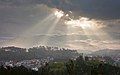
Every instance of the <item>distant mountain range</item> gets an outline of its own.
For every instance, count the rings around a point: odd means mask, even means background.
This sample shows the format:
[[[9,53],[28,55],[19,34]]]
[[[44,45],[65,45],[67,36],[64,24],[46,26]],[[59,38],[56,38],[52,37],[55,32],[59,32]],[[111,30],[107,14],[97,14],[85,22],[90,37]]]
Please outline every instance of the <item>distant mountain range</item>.
[[[39,46],[41,47],[35,47],[27,49],[26,48],[12,47],[4,47],[0,48],[0,60],[13,60],[11,59],[16,60],[21,60],[28,59],[32,59],[36,58],[39,59],[47,57],[51,57],[56,59],[56,60],[60,59],[64,60],[62,59],[67,59],[74,58],[78,56],[83,52],[84,54],[85,52],[88,53],[87,51],[82,51],[81,53],[79,53],[75,50],[65,49],[66,48],[51,47],[45,46],[47,47],[43,46]],[[85,55],[100,56],[106,57],[110,57],[114,60],[119,60],[120,56],[120,50],[115,50],[107,49],[103,49],[105,50],[101,50],[94,52],[93,52],[90,54],[85,54]]]
[[[97,56],[108,56],[115,59],[116,58],[120,58],[120,50],[116,50],[106,49],[104,50],[100,50],[92,53],[92,55]]]

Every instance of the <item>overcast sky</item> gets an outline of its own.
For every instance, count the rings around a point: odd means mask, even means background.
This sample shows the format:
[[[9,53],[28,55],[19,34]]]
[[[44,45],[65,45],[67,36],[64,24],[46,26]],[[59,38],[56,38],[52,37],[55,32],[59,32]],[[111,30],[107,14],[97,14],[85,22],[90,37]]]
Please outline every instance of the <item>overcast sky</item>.
[[[59,9],[67,13],[72,12],[72,16],[76,17],[74,18],[79,18],[79,16],[89,18],[90,20],[94,20],[101,21],[99,22],[103,25],[101,29],[102,30],[111,38],[112,38],[112,40],[110,39],[109,41],[107,40],[107,43],[112,41],[112,43],[104,47],[112,46],[119,49],[120,47],[119,43],[120,39],[120,0],[0,0],[0,34],[1,40],[10,39],[13,37],[21,36],[24,32],[28,31],[28,30],[36,25],[52,13],[52,11],[51,10],[55,8]],[[87,39],[85,40],[79,39],[81,40],[76,39],[77,41],[77,42],[69,40],[69,41],[66,45],[66,46],[75,48],[74,47],[78,48],[79,46],[80,45],[76,46],[70,43],[72,43],[78,44],[78,43],[84,47],[87,42],[88,44],[88,45],[92,50],[93,48],[90,44],[100,45],[102,43],[106,44],[105,41],[106,39],[101,41],[102,42],[97,43],[98,40],[91,40]],[[36,31],[29,33],[32,35],[46,34],[46,30],[48,30],[51,26],[50,22],[49,24],[43,25],[39,25],[39,29],[38,27]],[[59,22],[58,26],[54,29],[53,33],[56,34],[60,35],[65,34],[67,33],[66,26],[61,22]],[[78,34],[82,36],[82,33],[80,33]],[[76,33],[78,33],[77,31]]]

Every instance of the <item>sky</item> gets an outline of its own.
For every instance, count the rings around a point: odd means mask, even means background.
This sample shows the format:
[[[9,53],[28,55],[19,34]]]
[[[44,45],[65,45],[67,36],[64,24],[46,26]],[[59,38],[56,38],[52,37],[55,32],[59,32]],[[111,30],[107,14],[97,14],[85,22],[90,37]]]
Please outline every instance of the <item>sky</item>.
[[[7,46],[12,45],[22,47],[29,47],[41,45],[48,45],[53,46],[64,47],[81,50],[88,50],[93,51],[103,49],[120,49],[120,0],[0,0],[0,45],[3,46]],[[55,11],[62,11],[65,15],[61,18],[56,18]]]

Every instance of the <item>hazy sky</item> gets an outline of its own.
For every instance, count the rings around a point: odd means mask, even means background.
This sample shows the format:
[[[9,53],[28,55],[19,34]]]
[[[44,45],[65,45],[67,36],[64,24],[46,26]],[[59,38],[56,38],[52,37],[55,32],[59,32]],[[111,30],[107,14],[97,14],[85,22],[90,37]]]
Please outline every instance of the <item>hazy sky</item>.
[[[113,49],[120,49],[120,4],[120,0],[0,0],[0,37],[1,43],[6,42],[5,40],[12,39],[12,42],[15,38],[15,41],[18,37],[19,35],[19,39],[23,38],[22,36],[28,37],[27,33],[28,34],[30,34],[29,37],[30,37],[37,36],[43,34],[49,34],[47,31],[48,29],[49,31],[52,26],[53,20],[52,22],[49,18],[48,21],[45,23],[40,23],[49,16],[55,8],[61,10],[66,13],[68,13],[72,12],[71,17],[75,16],[74,17],[73,19],[79,19],[79,16],[89,18],[88,22],[89,21],[93,21],[93,20],[99,24],[98,27],[100,27],[96,33],[100,33],[97,37],[93,34],[87,35],[89,34],[84,34],[80,28],[76,28],[68,29],[66,25],[64,25],[63,20],[60,20],[57,25],[52,31],[53,34],[62,35],[66,35],[64,39],[64,36],[61,37],[63,38],[58,39],[54,37],[54,38],[58,41],[51,44],[53,44],[61,47],[63,45],[67,47],[81,49],[91,49],[91,50],[108,48]],[[31,38],[25,42],[26,44],[30,42]],[[38,44],[34,39],[34,42],[32,41],[31,43],[35,43],[35,45]],[[34,44],[29,44],[31,45],[27,45],[27,46],[31,46]],[[71,37],[70,35],[75,35],[75,37],[73,36]],[[50,39],[49,42],[54,41]],[[31,28],[35,28],[34,27],[36,26],[35,30]],[[67,40],[66,42],[62,42],[65,40]],[[90,36],[88,37],[86,39],[86,36]],[[74,39],[70,39],[73,37],[74,37]],[[96,39],[98,38],[102,38],[102,39]],[[38,40],[41,39],[40,37]],[[20,43],[23,44],[24,42]],[[17,42],[19,42],[18,39]],[[27,34],[24,33],[26,32]],[[105,38],[102,37],[107,37]]]

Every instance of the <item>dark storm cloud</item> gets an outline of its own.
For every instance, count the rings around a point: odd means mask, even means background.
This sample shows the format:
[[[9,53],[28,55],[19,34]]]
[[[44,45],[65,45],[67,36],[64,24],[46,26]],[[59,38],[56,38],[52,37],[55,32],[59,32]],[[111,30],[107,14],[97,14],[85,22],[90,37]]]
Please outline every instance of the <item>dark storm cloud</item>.
[[[4,4],[19,5],[17,6],[22,5],[28,5],[41,4],[45,4],[49,6],[50,7],[58,8],[67,12],[68,11],[73,11],[76,16],[80,15],[93,18],[104,19],[116,19],[120,18],[120,0],[0,0],[0,4]]]
[[[76,16],[80,15],[93,18],[104,19],[116,19],[120,18],[120,13],[119,15],[120,11],[120,0],[113,0],[115,1],[111,0],[67,0],[63,2],[62,1],[64,0],[51,0],[51,4],[55,6],[53,7],[56,7],[65,11],[73,11]],[[50,3],[49,6],[51,6]]]

